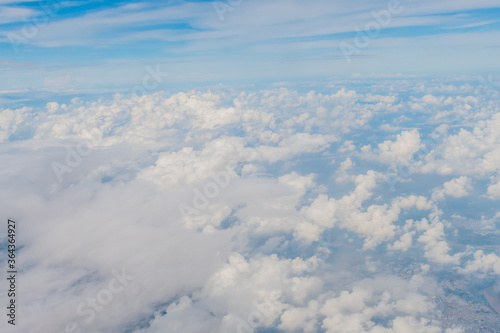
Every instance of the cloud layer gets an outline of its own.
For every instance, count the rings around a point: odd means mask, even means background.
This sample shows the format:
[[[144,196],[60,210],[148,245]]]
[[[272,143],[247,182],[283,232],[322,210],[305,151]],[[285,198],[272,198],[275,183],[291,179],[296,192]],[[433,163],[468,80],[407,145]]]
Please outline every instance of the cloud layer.
[[[0,109],[1,173],[0,205],[3,219],[9,217],[18,220],[21,264],[20,285],[22,308],[18,329],[23,332],[92,332],[250,332],[262,327],[284,332],[465,333],[464,322],[447,322],[442,300],[447,296],[444,286],[451,277],[465,280],[471,275],[478,290],[493,288],[500,273],[498,247],[485,239],[498,237],[498,201],[499,93],[492,91],[487,99],[475,94],[475,83],[453,82],[444,87],[441,82],[376,80],[369,89],[329,82],[330,93],[300,92],[290,88],[254,91],[190,91],[173,94],[159,92],[132,98],[116,95],[111,99],[92,101],[50,102],[43,108]],[[443,120],[447,113],[461,115],[459,119]]]

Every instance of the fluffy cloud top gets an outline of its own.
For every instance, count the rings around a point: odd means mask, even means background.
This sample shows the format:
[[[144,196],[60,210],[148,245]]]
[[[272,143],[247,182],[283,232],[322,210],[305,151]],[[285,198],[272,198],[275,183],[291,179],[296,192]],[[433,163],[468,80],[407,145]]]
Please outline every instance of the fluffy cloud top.
[[[498,199],[498,112],[493,103],[476,100],[482,111],[476,117],[461,118],[472,127],[457,129],[438,123],[428,108],[452,109],[455,104],[472,103],[466,85],[455,90],[440,86],[422,87],[422,83],[401,82],[396,86],[411,90],[412,97],[399,96],[393,82],[380,81],[369,91],[356,91],[348,87],[337,87],[327,94],[312,91],[305,93],[283,88],[250,92],[204,92],[158,93],[127,99],[117,95],[109,100],[87,102],[74,98],[70,103],[52,102],[41,108],[0,109],[1,164],[0,208],[3,219],[14,218],[19,222],[20,255],[24,269],[20,270],[23,316],[16,328],[24,332],[62,332],[73,327],[90,332],[251,332],[261,328],[303,332],[360,332],[383,333],[416,332],[456,333],[463,331],[437,314],[443,313],[443,272],[465,275],[473,272],[487,286],[500,271],[497,255],[484,237],[496,237],[497,210],[460,210],[448,205],[477,191],[485,195],[475,199],[485,208]],[[488,229],[463,224],[479,216],[488,223]],[[380,130],[382,120],[400,129],[399,134]],[[431,96],[429,90],[447,92],[451,99]],[[467,243],[462,234],[473,234],[478,241]],[[392,176],[410,164],[409,174]],[[389,180],[400,180],[391,190]],[[0,302],[7,303],[6,294],[0,295]],[[428,132],[432,135],[434,145],[429,145]]]

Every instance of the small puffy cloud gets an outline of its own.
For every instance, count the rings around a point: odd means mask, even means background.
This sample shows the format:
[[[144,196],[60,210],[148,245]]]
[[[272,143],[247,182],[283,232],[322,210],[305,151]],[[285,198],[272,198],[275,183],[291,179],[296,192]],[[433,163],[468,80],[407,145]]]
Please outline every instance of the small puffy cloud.
[[[353,141],[351,140],[345,140],[342,145],[338,150],[338,151],[342,153],[347,152],[351,152],[355,151],[356,147],[353,143]]]
[[[388,248],[391,250],[399,250],[404,252],[408,250],[412,245],[413,241],[413,237],[415,234],[415,232],[407,232],[401,236],[399,240],[395,241],[393,245],[389,245]]]
[[[52,113],[58,110],[60,106],[59,105],[57,102],[50,102],[48,103],[47,103],[46,107],[49,113]]]
[[[315,185],[314,180],[315,176],[314,174],[310,174],[306,176],[300,176],[297,172],[292,172],[292,173],[284,175],[278,178],[278,182],[285,185],[289,186],[298,192],[302,196],[307,189],[311,188]]]
[[[488,186],[487,191],[488,196],[492,199],[496,199],[500,198],[500,180],[496,183],[494,183]]]
[[[418,151],[421,147],[421,139],[418,130],[415,129],[410,131],[404,131],[398,134],[395,141],[388,140],[378,145],[378,149],[371,150],[371,146],[364,146],[362,157],[369,159],[373,159],[377,161],[395,166],[402,163],[408,163],[411,159],[414,153]]]
[[[404,131],[400,134],[397,135],[396,141],[386,141],[378,145],[379,151],[379,156],[381,160],[387,160],[395,162],[408,161],[411,157],[420,147],[420,134],[416,129],[411,131]]]
[[[296,226],[294,230],[294,235],[296,238],[308,243],[310,243],[319,239],[319,237],[325,229],[316,224],[306,222],[302,222]]]
[[[14,110],[6,109],[0,109],[0,143],[8,140],[11,134],[15,133],[21,124],[26,121],[27,116],[31,110],[31,109],[24,107],[23,108]]]
[[[470,178],[465,176],[453,179],[443,184],[443,187],[435,189],[432,195],[433,200],[441,200],[448,196],[458,198],[463,197],[468,195],[472,189],[472,182]]]
[[[233,177],[232,164],[230,161],[234,159],[243,159],[240,153],[244,145],[241,138],[233,137],[223,138],[215,139],[206,143],[201,150],[196,151],[191,147],[185,147],[176,152],[161,153],[153,166],[144,169],[138,174],[139,179],[148,180],[165,187],[178,186],[182,184],[192,184],[208,178],[213,177],[220,173],[225,173]]]
[[[500,113],[496,113],[492,115],[488,115],[486,120],[478,121],[472,129],[468,130],[461,128],[457,134],[450,135],[446,135],[433,151],[426,155],[424,160],[418,167],[419,172],[428,173],[436,173],[444,175],[454,174],[464,176],[471,176],[478,177],[488,175],[500,171]]]
[[[476,272],[488,274],[500,275],[500,257],[494,253],[486,254],[483,251],[479,250],[474,253],[474,259],[466,263],[464,268],[459,270],[461,273],[466,274]]]
[[[425,256],[430,260],[437,263],[446,264],[455,264],[459,261],[461,254],[450,255],[449,252],[451,250],[445,239],[444,224],[439,221],[434,219],[430,223],[428,219],[423,219],[418,225],[418,230],[424,232],[418,237],[418,241],[424,244]]]
[[[322,323],[322,328],[331,333],[342,333],[347,332],[352,333],[369,332],[373,333],[382,332],[392,333],[401,332],[431,332],[442,333],[441,328],[422,316],[434,307],[424,295],[418,293],[413,285],[392,277],[385,278],[367,279],[356,282],[352,289],[342,291],[338,296],[327,299],[321,309],[321,313],[325,318]],[[396,317],[386,326],[375,323],[374,319],[378,317],[389,317]]]
[[[422,97],[422,102],[426,104],[435,104],[435,105],[439,104],[442,100],[444,98],[439,98],[434,96],[430,94],[429,94]]]
[[[257,158],[272,163],[276,162],[280,160],[289,159],[294,156],[307,153],[316,153],[328,148],[331,143],[338,140],[337,136],[303,133],[298,133],[284,139],[279,143],[278,147],[268,146],[260,146],[256,151]]]
[[[337,183],[343,183],[347,182],[353,177],[348,174],[349,170],[353,168],[356,164],[349,158],[348,157],[345,161],[341,162],[340,166],[337,170],[334,176]]]

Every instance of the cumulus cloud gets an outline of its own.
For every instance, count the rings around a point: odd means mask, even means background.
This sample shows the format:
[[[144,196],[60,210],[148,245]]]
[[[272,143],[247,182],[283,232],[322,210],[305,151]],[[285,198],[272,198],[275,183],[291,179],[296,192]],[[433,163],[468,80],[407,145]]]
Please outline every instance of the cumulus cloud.
[[[394,224],[398,219],[402,210],[415,207],[420,210],[429,210],[432,206],[425,198],[413,196],[405,198],[398,197],[390,204],[378,205],[374,204],[363,209],[363,204],[373,196],[373,189],[377,186],[377,181],[381,181],[382,175],[370,170],[366,175],[360,175],[355,178],[356,187],[354,191],[338,200],[322,195],[318,196],[310,206],[302,208],[301,212],[310,222],[301,224],[299,229],[295,230],[296,236],[308,241],[317,240],[321,231],[336,226],[356,233],[365,238],[364,248],[373,248],[380,244],[393,238],[397,229]]]
[[[444,224],[435,217],[431,222],[426,219],[421,220],[418,225],[417,230],[424,232],[419,236],[418,241],[425,244],[425,256],[432,261],[445,264],[448,263],[458,263],[460,257],[459,253],[452,256],[449,254],[450,248],[445,239]]]
[[[497,199],[500,198],[500,181],[496,182],[498,183],[494,183],[488,186],[487,190],[487,194],[493,199]]]
[[[426,157],[426,161],[421,166],[421,171],[426,173],[435,172],[445,175],[453,174],[466,176],[473,175],[483,175],[498,172],[499,168],[500,144],[499,145],[500,135],[499,129],[500,123],[500,114],[497,113],[484,120],[476,123],[473,129],[467,130],[463,128],[456,134],[446,137],[440,145]]]
[[[322,327],[328,332],[407,332],[419,331],[426,332],[443,332],[438,323],[433,323],[424,317],[419,317],[434,307],[424,295],[417,293],[416,285],[393,277],[389,277],[384,280],[378,279],[358,281],[350,290],[342,291],[338,296],[327,299],[320,312],[327,317],[323,320]],[[396,316],[387,327],[374,322],[375,317],[385,317],[391,314]]]
[[[456,178],[444,183],[442,188],[438,188],[433,191],[432,198],[435,200],[441,200],[448,196],[458,198],[462,197],[467,196],[472,189],[471,178],[463,176],[462,177]]]
[[[390,164],[394,166],[404,163],[408,163],[412,157],[414,153],[418,151],[421,147],[420,143],[421,139],[418,130],[415,129],[410,131],[404,131],[398,134],[395,141],[388,140],[378,144],[378,149],[375,149],[372,154],[366,156],[377,160],[383,163]]]
[[[458,225],[473,218],[458,219],[445,202],[446,197],[463,198],[481,186],[489,198],[497,198],[498,115],[493,115],[489,105],[472,128],[457,130],[426,124],[437,128],[442,137],[431,150],[426,150],[418,161],[413,156],[424,148],[424,130],[408,128],[398,112],[414,104],[450,108],[448,98],[421,96],[409,102],[394,94],[394,83],[380,82],[377,89],[391,91],[383,94],[336,87],[329,93],[302,93],[286,88],[249,92],[183,92],[172,94],[162,92],[127,99],[122,96],[91,102],[80,100],[50,102],[39,108],[0,109],[0,132],[2,163],[0,203],[3,218],[14,217],[19,221],[23,263],[23,320],[18,326],[24,332],[61,331],[72,322],[84,331],[179,332],[250,332],[258,327],[302,332],[460,332],[430,314],[441,310],[431,297],[441,293],[438,283],[440,271],[454,269],[463,273],[498,274],[498,257],[487,248],[474,250],[474,257],[462,262],[471,252],[455,246]],[[391,192],[386,183],[387,168],[393,170],[401,163],[412,163],[415,172],[398,192]],[[403,130],[395,136],[380,129],[380,117],[394,117]],[[489,228],[467,226],[470,232],[495,233],[495,213],[486,212],[483,219]],[[121,292],[107,293],[118,273],[131,277]],[[87,321],[92,311],[88,299],[102,299],[109,295],[114,298]],[[399,258],[412,258],[412,275],[403,276],[407,263]],[[416,110],[418,118],[428,116],[426,109]],[[457,175],[443,180],[442,174]]]
[[[349,158],[348,157],[345,161],[341,162],[340,166],[337,170],[335,176],[335,181],[338,183],[343,183],[349,181],[351,177],[348,173],[348,171],[354,167],[355,163]]]
[[[500,257],[493,253],[485,254],[484,251],[479,250],[474,253],[474,259],[467,261],[464,268],[460,270],[464,274],[476,272],[487,274],[491,273],[495,275],[500,275]]]

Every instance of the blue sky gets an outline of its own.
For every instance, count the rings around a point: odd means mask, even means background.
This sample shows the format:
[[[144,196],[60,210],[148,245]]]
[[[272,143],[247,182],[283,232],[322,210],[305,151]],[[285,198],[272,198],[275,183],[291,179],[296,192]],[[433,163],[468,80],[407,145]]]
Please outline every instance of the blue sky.
[[[0,89],[5,93],[18,90],[79,91],[127,88],[141,80],[146,66],[159,64],[171,74],[168,82],[191,83],[240,81],[253,82],[265,79],[287,81],[317,76],[349,76],[354,73],[438,75],[445,74],[473,74],[499,70],[498,59],[500,55],[500,4],[493,0],[465,1],[401,1],[399,11],[391,16],[387,24],[379,25],[381,31],[369,39],[369,44],[360,49],[348,64],[339,45],[344,42],[354,46],[357,28],[363,32],[367,24],[375,22],[372,12],[388,11],[390,1],[328,1],[324,0],[304,1],[252,1],[248,0],[227,2],[197,1],[25,1],[3,0],[0,4]],[[54,7],[54,15],[47,15],[42,6]],[[17,48],[11,45],[12,35],[20,43]]]

